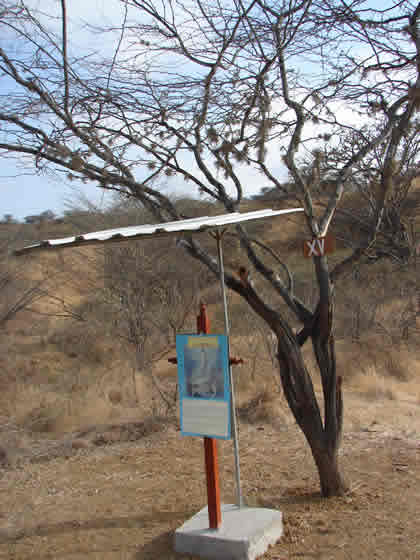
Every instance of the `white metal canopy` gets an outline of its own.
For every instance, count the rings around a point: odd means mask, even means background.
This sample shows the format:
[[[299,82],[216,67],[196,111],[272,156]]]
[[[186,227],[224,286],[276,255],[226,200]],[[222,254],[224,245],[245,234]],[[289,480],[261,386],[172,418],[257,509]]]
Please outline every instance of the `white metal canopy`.
[[[214,216],[208,216],[149,225],[151,224],[103,230],[59,239],[44,240],[17,250],[13,253],[19,255],[36,250],[49,249],[58,249],[64,247],[79,246],[110,242],[122,241],[192,232],[202,232],[214,229],[219,229],[242,222],[272,217],[285,214],[303,211],[303,207],[279,210],[266,209],[243,213],[236,212]]]

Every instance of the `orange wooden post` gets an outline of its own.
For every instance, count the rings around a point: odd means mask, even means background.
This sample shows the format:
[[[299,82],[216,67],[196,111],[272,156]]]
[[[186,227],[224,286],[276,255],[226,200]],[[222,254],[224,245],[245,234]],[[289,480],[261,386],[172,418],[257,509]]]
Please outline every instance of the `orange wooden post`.
[[[207,486],[209,525],[210,529],[218,529],[221,524],[220,489],[219,484],[218,462],[217,445],[216,438],[204,437],[205,462]],[[210,325],[206,310],[206,306],[202,302],[200,305],[200,313],[197,317],[197,334],[209,334],[210,330]]]

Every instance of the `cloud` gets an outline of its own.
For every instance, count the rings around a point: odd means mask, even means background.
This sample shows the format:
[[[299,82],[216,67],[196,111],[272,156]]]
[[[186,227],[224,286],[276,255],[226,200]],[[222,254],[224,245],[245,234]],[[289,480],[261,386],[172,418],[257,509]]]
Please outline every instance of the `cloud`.
[[[97,32],[93,33],[87,26],[87,24],[102,28],[117,28],[122,24],[124,11],[121,2],[117,0],[71,0],[66,3],[66,7],[68,26],[68,41],[73,51],[77,50],[80,53],[87,50],[99,50],[105,55],[108,47],[112,48],[112,41],[103,33]],[[40,21],[49,29],[61,37],[61,3],[56,0],[27,0],[26,4],[30,10],[34,10]]]

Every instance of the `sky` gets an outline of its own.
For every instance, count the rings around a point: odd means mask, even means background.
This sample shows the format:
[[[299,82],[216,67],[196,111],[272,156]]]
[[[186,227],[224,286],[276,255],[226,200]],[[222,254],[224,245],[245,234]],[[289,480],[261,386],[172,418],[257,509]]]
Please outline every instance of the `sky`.
[[[17,220],[22,221],[27,216],[39,214],[46,210],[51,210],[58,216],[62,215],[64,211],[76,207],[84,206],[83,198],[86,198],[103,211],[112,201],[111,196],[104,193],[93,185],[75,185],[64,180],[25,175],[16,175],[16,168],[11,164],[1,161],[0,165],[1,173],[0,182],[2,194],[0,204],[0,220],[7,214],[11,214]]]
[[[9,160],[0,159],[0,186],[1,190],[0,205],[0,219],[9,214],[21,222],[26,216],[39,214],[46,210],[51,210],[57,215],[61,215],[65,210],[77,206],[84,206],[80,199],[87,199],[100,209],[105,210],[112,202],[114,195],[100,190],[95,184],[84,184],[76,180],[71,182],[66,179],[66,173],[57,173],[53,175],[40,177],[31,173],[29,167],[22,169],[22,164],[15,160],[13,155]],[[96,44],[87,38],[87,34],[82,31],[83,21],[105,26],[118,25],[122,20],[123,13],[120,2],[116,0],[69,0],[67,4],[67,16],[70,23],[68,32],[69,42],[86,48],[86,52],[92,49],[97,49],[102,55],[106,50],[106,44],[99,34]],[[28,6],[52,15],[61,16],[60,3],[56,0],[25,0]],[[249,192],[257,192],[268,183],[256,171],[247,170],[247,182],[252,186]],[[175,195],[181,196],[186,193],[184,180],[177,185],[173,185]],[[57,19],[57,32],[60,32],[60,23]],[[8,84],[3,82],[3,91]],[[284,171],[284,180],[288,172]]]
[[[94,184],[84,184],[76,180],[71,182],[66,179],[66,173],[56,173],[56,176],[37,176],[31,173],[29,167],[22,172],[22,164],[15,160],[13,155],[9,160],[0,159],[0,186],[1,190],[0,205],[0,219],[9,214],[21,222],[26,216],[39,214],[46,210],[52,210],[56,215],[60,215],[66,210],[76,206],[84,206],[80,199],[87,199],[100,209],[105,210],[115,198],[112,194],[102,191]],[[69,42],[89,51],[93,49],[97,50],[103,55],[107,50],[102,36],[98,35],[97,41],[89,39],[82,29],[84,22],[94,23],[99,26],[117,26],[121,23],[123,15],[121,4],[118,0],[68,0],[67,5],[67,16],[69,23],[69,28],[68,32]],[[25,0],[28,6],[52,15],[61,16],[60,2],[56,0]],[[253,185],[249,192],[258,192],[267,182],[255,171],[248,171],[248,183]],[[173,194],[180,196],[186,193],[184,180],[177,185],[173,184]],[[57,19],[57,32],[60,32],[60,23]],[[3,91],[8,84],[3,83]],[[285,171],[284,178],[288,175]]]
[[[23,174],[14,160],[0,159],[0,185],[1,189],[0,206],[0,218],[9,213],[19,220],[23,220],[26,216],[40,213],[46,210],[52,210],[55,214],[60,215],[67,209],[82,204],[81,199],[86,198],[99,208],[104,209],[111,203],[112,197],[109,193],[105,193],[93,184],[83,184],[77,181],[69,182],[65,173],[60,173],[53,176],[35,176],[27,170]],[[107,46],[99,34],[96,43],[90,41],[87,45],[87,35],[82,28],[83,22],[87,21],[106,26],[114,25],[118,26],[122,19],[122,9],[119,0],[68,0],[67,6],[69,25],[69,34],[71,42],[83,47],[96,48],[103,54]],[[60,2],[56,0],[26,0],[29,7],[40,9],[46,13],[60,15]],[[247,193],[255,193],[268,183],[262,176],[248,168],[246,184],[252,186]],[[276,165],[280,180],[286,180],[287,172],[280,162]],[[177,190],[177,194],[182,195],[183,182]],[[277,150],[275,154],[269,154],[269,158],[279,158]],[[377,4],[378,0],[372,0],[371,5]],[[61,22],[57,21],[58,27]]]
[[[38,177],[27,172],[23,174],[16,163],[12,160],[0,159],[0,186],[1,190],[0,205],[0,220],[6,214],[12,214],[17,220],[23,220],[25,216],[37,214],[49,209],[58,215],[73,205],[80,206],[80,198],[85,197],[104,210],[111,202],[111,196],[101,191],[92,184],[83,184],[79,182],[70,182],[63,177]],[[83,32],[80,28],[83,21],[94,21],[98,24],[111,25],[120,19],[122,11],[118,0],[69,0],[67,4],[68,19],[76,22],[74,28],[68,31],[77,37],[79,43],[83,43]],[[25,3],[30,7],[40,9],[50,14],[60,14],[60,4],[55,0],[29,0]]]

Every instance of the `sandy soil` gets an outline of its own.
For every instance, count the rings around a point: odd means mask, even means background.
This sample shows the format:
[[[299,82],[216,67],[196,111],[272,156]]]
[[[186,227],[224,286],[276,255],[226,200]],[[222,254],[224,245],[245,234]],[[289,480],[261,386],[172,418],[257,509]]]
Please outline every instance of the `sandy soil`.
[[[117,428],[103,428],[102,438],[95,432],[87,432],[61,446],[61,454],[35,454],[14,468],[0,470],[0,559],[33,560],[57,559],[76,560],[153,559],[188,558],[175,555],[172,546],[174,530],[206,504],[202,441],[198,438],[182,437],[174,426],[143,438],[138,426],[132,438],[128,426],[120,431],[126,436],[119,437]],[[380,402],[363,401],[356,395],[348,394],[346,400],[349,412],[341,455],[342,468],[351,485],[351,491],[347,497],[324,500],[319,496],[318,483],[310,454],[299,431],[291,421],[276,425],[240,424],[240,439],[243,492],[247,503],[282,510],[285,521],[285,536],[263,556],[266,560],[307,559],[420,559],[419,517],[420,513],[420,423],[418,402],[407,397],[399,400]],[[220,472],[223,503],[234,502],[232,442],[220,442],[219,447]]]

